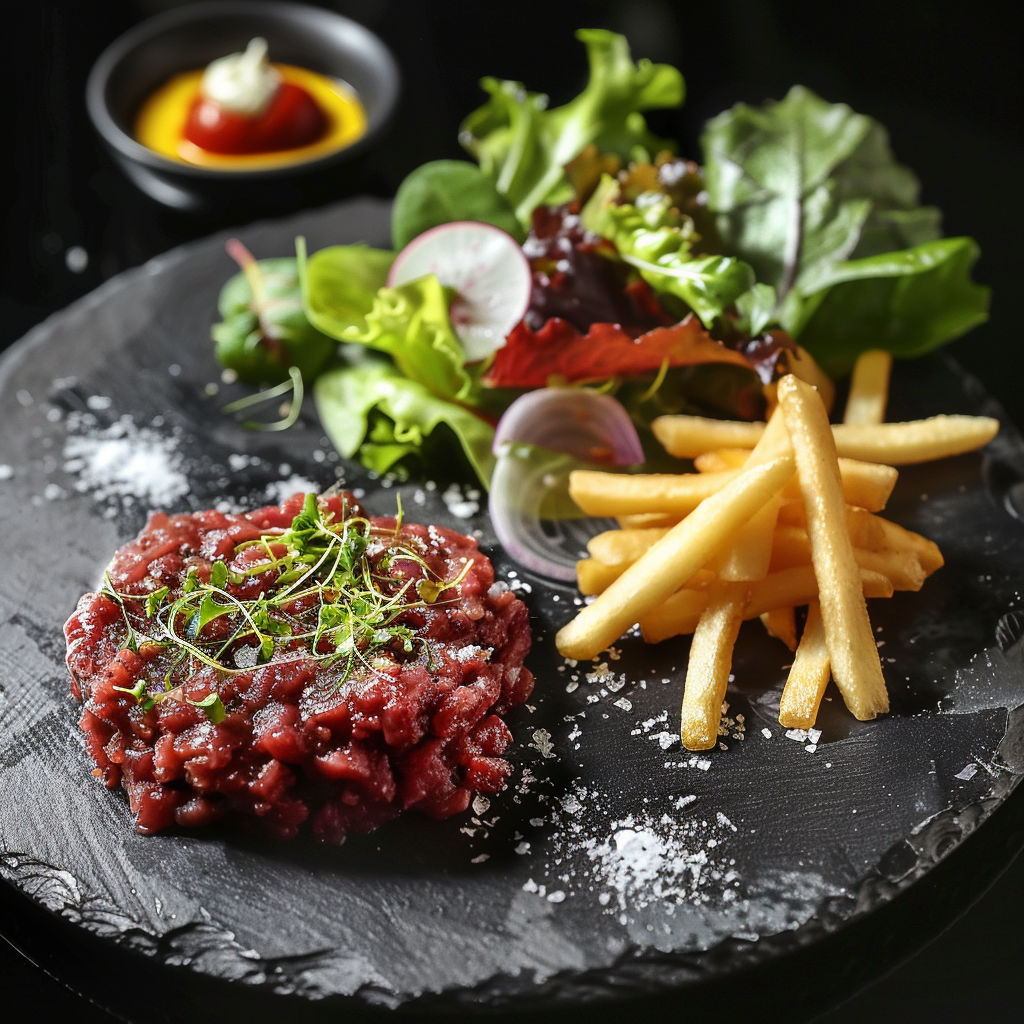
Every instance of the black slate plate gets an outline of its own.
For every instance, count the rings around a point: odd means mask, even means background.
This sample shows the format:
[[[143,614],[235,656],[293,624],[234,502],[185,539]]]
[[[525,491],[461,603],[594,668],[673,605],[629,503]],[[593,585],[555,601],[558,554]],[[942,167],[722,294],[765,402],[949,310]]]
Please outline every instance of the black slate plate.
[[[748,625],[740,637],[723,749],[695,757],[671,739],[687,652],[684,640],[649,649],[630,639],[597,665],[567,665],[554,651],[553,634],[573,611],[574,591],[533,580],[503,557],[469,487],[383,486],[333,458],[311,411],[286,435],[248,433],[219,412],[231,389],[213,390],[218,373],[206,341],[219,287],[232,270],[218,236],[123,275],[31,333],[0,362],[0,492],[6,566],[0,602],[0,878],[55,916],[54,926],[101,938],[107,955],[190,969],[198,980],[288,996],[297,1008],[325,998],[348,1008],[397,1007],[431,1010],[570,1005],[699,984],[815,942],[886,903],[934,866],[1002,802],[1024,773],[1024,610],[1019,481],[1024,477],[1024,446],[1009,424],[984,454],[904,470],[888,514],[940,542],[948,563],[920,593],[872,604],[894,713],[873,723],[853,723],[836,697],[823,708],[817,740],[788,738],[774,717],[788,653]],[[515,774],[508,791],[462,818],[440,823],[409,818],[333,850],[302,843],[282,847],[222,834],[137,836],[124,799],[91,780],[67,692],[60,626],[116,547],[140,528],[150,507],[251,506],[308,483],[324,487],[339,480],[363,490],[371,512],[388,513],[400,489],[407,517],[474,531],[532,608],[536,698],[513,717]],[[341,241],[381,242],[386,236],[387,206],[365,200],[245,229],[238,235],[258,256],[286,254],[300,232],[312,248]],[[891,414],[906,419],[940,412],[998,412],[978,385],[937,357],[899,369]]]

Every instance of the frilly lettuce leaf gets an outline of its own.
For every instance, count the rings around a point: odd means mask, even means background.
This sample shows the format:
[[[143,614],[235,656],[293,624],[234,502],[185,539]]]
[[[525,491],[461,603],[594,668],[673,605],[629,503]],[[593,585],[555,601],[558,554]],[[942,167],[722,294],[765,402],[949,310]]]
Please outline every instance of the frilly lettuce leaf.
[[[503,195],[509,199],[521,224],[527,228],[535,206],[567,202],[574,192],[563,170],[590,143],[600,151],[626,157],[672,147],[649,132],[642,111],[678,106],[684,99],[683,75],[673,67],[644,60],[633,63],[626,38],[606,30],[592,29],[577,31],[577,37],[586,45],[590,75],[587,87],[566,105],[548,110],[546,95],[528,92],[521,83],[486,77],[481,84],[490,95],[489,101],[468,116],[461,127],[460,140]]]
[[[692,250],[696,238],[692,220],[678,211],[667,195],[654,192],[643,193],[636,204],[619,202],[620,188],[615,179],[605,175],[581,213],[584,227],[614,242],[622,260],[635,268],[643,279],[661,296],[670,295],[680,300],[699,317],[705,327],[712,328],[725,311],[755,285],[754,272],[749,265],[734,257],[718,255],[697,255]],[[758,302],[749,301],[744,310],[757,318],[749,326],[751,334],[759,333],[770,319],[765,317],[764,288],[758,292]]]
[[[475,388],[473,377],[464,369],[465,353],[451,326],[448,313],[449,295],[433,274],[397,287],[387,287],[385,281],[393,256],[361,246],[336,246],[323,249],[307,257],[302,246],[298,251],[306,314],[321,331],[343,342],[358,344],[390,355],[401,373],[441,397],[466,399]]]
[[[709,203],[726,250],[752,265],[759,281],[776,289],[778,321],[834,376],[847,372],[860,349],[883,346],[898,355],[919,355],[950,340],[985,319],[990,293],[969,280],[977,249],[969,239],[939,240],[940,216],[935,209],[918,205],[918,179],[893,159],[884,128],[844,105],[831,105],[803,87],[794,87],[783,100],[756,109],[740,104],[710,121],[702,138]]]
[[[433,274],[391,289],[385,282],[393,255],[361,246],[339,246],[322,249],[308,257],[301,241],[297,251],[307,317],[322,331],[344,343],[346,363],[319,375],[315,385],[315,400],[325,430],[343,458],[357,457],[369,469],[384,473],[423,453],[425,447],[450,430],[483,484],[488,484],[494,463],[490,448],[494,432],[489,423],[460,404],[479,394],[480,386],[466,366],[463,349],[448,320],[448,295]]]
[[[450,430],[482,483],[487,487],[494,467],[492,451],[493,427],[466,408],[440,398],[423,385],[405,376],[389,361],[365,357],[355,364],[329,370],[317,379],[314,391],[317,408],[325,430],[341,455],[346,458],[358,457],[366,467],[380,473],[390,471],[407,458],[421,455],[425,442],[441,427]]]

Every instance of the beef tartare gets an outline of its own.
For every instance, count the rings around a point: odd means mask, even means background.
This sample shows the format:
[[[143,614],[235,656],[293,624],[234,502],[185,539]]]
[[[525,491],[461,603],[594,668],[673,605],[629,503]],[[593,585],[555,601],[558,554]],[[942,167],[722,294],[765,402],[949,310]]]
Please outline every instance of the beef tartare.
[[[140,832],[152,833],[170,826],[197,827],[223,818],[246,822],[271,835],[288,839],[306,828],[326,842],[340,843],[348,832],[367,832],[410,807],[439,819],[464,811],[475,793],[497,793],[511,772],[503,753],[512,736],[501,715],[527,700],[534,679],[522,662],[531,645],[527,609],[505,585],[495,581],[493,567],[471,538],[441,527],[405,524],[400,518],[368,518],[350,496],[298,495],[282,504],[245,513],[154,514],[138,538],[116,552],[99,591],[83,596],[65,628],[72,696],[83,705],[80,723],[98,775],[110,787],[123,786]]]

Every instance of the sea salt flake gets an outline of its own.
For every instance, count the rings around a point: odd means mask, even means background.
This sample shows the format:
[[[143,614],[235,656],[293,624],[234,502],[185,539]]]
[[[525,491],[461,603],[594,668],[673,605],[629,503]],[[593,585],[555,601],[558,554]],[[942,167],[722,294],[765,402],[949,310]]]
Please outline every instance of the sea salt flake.
[[[955,778],[964,781],[970,781],[977,773],[978,769],[978,765],[972,762],[965,766],[960,772],[955,775]]]

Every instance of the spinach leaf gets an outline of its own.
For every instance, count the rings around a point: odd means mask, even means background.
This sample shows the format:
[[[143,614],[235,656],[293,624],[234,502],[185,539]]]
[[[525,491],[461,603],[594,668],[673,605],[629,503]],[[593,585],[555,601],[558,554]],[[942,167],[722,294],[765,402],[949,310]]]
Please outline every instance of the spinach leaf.
[[[918,183],[913,173],[893,160],[884,128],[844,105],[831,105],[803,87],[794,87],[783,100],[755,108],[740,104],[710,121],[702,138],[709,203],[726,250],[752,265],[759,281],[774,288],[778,302],[773,316],[835,376],[847,372],[860,349],[879,345],[898,355],[918,355],[949,341],[986,317],[988,290],[972,283],[969,275],[978,251],[969,239],[940,240],[940,218],[936,209],[918,206]]]
[[[499,193],[491,179],[474,163],[455,160],[437,160],[420,165],[404,179],[397,191],[392,212],[392,238],[395,249],[399,250],[424,231],[444,223],[467,220],[484,222],[496,226],[522,241],[524,233],[507,199]]]
[[[224,367],[234,370],[242,380],[252,383],[276,383],[287,377],[288,366],[298,367],[304,379],[311,380],[337,350],[336,342],[312,325],[305,315],[296,261],[293,257],[257,261],[239,245],[233,251],[244,269],[225,283],[219,295],[218,308],[221,320],[210,329],[217,359]]]
[[[836,377],[848,372],[860,351],[870,348],[882,348],[901,358],[921,355],[966,332],[987,318],[989,290],[970,281],[970,271],[978,255],[977,245],[968,237],[932,241],[909,249],[836,264],[800,305],[800,319],[795,333],[827,373]]]

